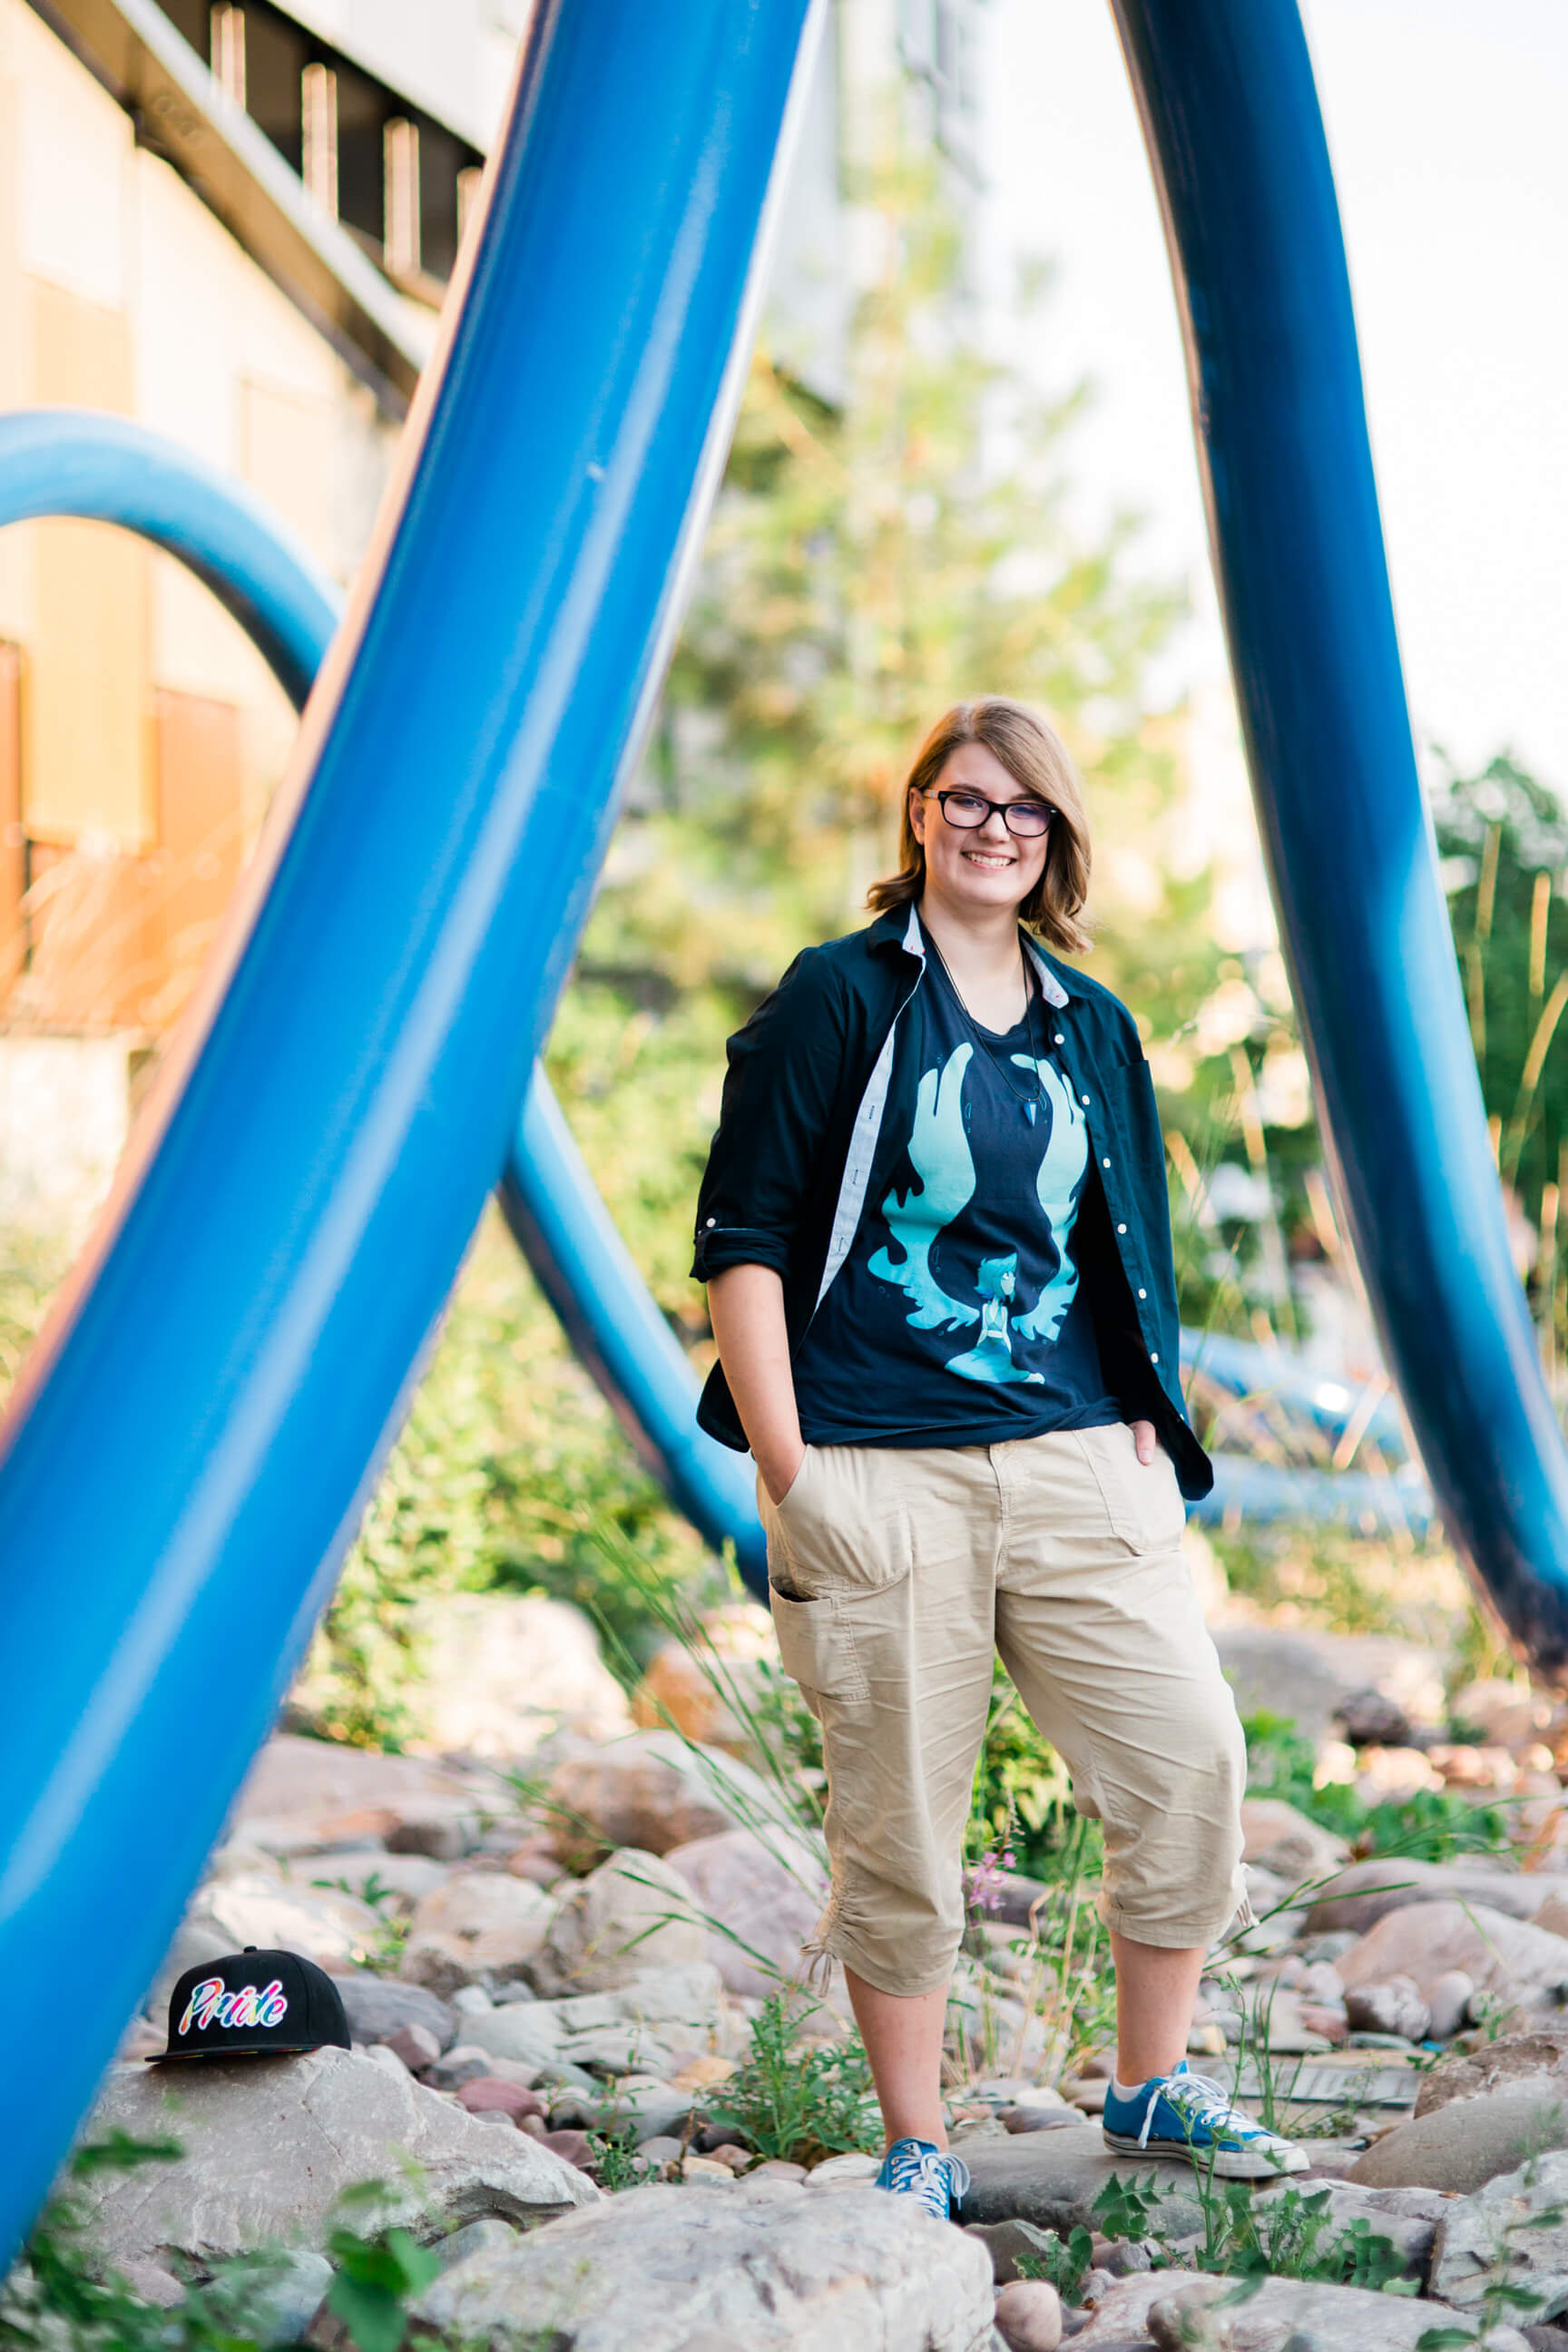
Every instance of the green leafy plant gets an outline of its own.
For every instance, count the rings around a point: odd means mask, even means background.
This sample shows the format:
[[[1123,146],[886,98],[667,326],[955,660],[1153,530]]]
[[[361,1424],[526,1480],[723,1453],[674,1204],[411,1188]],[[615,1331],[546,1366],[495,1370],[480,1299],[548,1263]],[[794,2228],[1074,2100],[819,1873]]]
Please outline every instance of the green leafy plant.
[[[1349,1840],[1359,1855],[1441,1861],[1460,1851],[1503,1852],[1510,1843],[1509,1809],[1503,1805],[1475,1805],[1458,1791],[1424,1790],[1398,1801],[1368,1806],[1352,1787],[1341,1783],[1315,1786],[1316,1748],[1289,1718],[1260,1709],[1242,1717],[1247,1748],[1249,1793],[1283,1798],[1317,1823]]]
[[[355,2186],[337,2201],[342,2221],[328,2236],[326,2250],[336,2273],[327,2296],[328,2308],[342,2324],[358,2352],[398,2352],[407,2328],[407,2303],[433,2281],[441,2269],[438,2255],[417,2243],[405,2227],[386,2226],[368,2233],[353,2227],[349,2217],[358,2213],[368,2218],[391,2200],[386,2184],[374,2180]]]
[[[1158,2186],[1143,2186],[1134,2178],[1111,2174],[1091,2209],[1104,2236],[1112,2240],[1162,2238],[1165,2233],[1160,2222],[1160,2210],[1164,2199]]]
[[[875,2146],[879,2139],[870,2074],[863,2044],[856,2032],[828,2042],[806,2042],[800,2030],[806,2016],[820,2012],[819,2005],[792,1990],[769,1994],[753,2022],[749,2053],[723,2087],[723,2104],[709,2109],[713,2122],[738,2129],[760,2156],[805,2163]]]
[[[1013,2258],[1019,2277],[1043,2280],[1055,2286],[1064,2304],[1076,2305],[1093,2258],[1093,2238],[1087,2228],[1079,2223],[1065,2241],[1054,2235],[1045,2249],[1038,2252],[1018,2251]]]
[[[1196,2192],[1204,2217],[1204,2243],[1187,2257],[1201,2270],[1248,2283],[1268,2276],[1343,2284],[1399,2295],[1415,2295],[1418,2283],[1404,2277],[1405,2261],[1388,2236],[1374,2232],[1365,2217],[1336,2227],[1329,2189],[1308,2192],[1289,2184],[1264,2200],[1254,2200],[1252,2183],[1216,2179],[1213,2158],[1194,2167]],[[1107,2237],[1151,2238],[1168,2244],[1170,2232],[1162,2215],[1162,2193],[1112,2175],[1092,2210]]]

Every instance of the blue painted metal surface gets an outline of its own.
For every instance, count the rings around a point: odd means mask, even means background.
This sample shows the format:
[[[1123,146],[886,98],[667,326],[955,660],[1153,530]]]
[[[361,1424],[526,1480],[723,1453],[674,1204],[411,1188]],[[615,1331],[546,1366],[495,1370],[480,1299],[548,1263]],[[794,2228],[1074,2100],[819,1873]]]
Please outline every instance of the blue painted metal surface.
[[[307,1638],[402,1403],[402,1391],[498,1167],[581,921],[611,816],[614,783],[654,692],[676,609],[679,569],[726,442],[752,252],[809,0],[689,0],[674,17],[596,0],[536,12],[468,288],[412,423],[400,504],[304,726],[293,793],[218,960],[224,985],[175,1057],[99,1239],[50,1325],[6,1427],[0,1478],[8,1655],[26,1660],[0,1712],[0,2014],[58,2015],[63,1967],[71,1971],[69,2032],[16,2038],[0,2163],[0,2259],[26,2224],[170,1932]]]
[[[1408,1450],[1398,1408],[1390,1396],[1379,1397],[1368,1411],[1363,1387],[1309,1370],[1296,1353],[1283,1347],[1266,1348],[1223,1334],[1184,1328],[1181,1333],[1181,1360],[1184,1373],[1199,1372],[1237,1398],[1281,1406],[1288,1416],[1307,1421],[1324,1435],[1340,1438],[1358,1421],[1362,1436],[1391,1461],[1404,1461]]]
[[[1447,1522],[1517,1638],[1548,1673],[1568,1667],[1568,1463],[1510,1253],[1427,815],[1417,782],[1386,572],[1340,223],[1313,79],[1295,0],[1113,0],[1165,215],[1187,345],[1200,461],[1246,742],[1286,949],[1339,1191],[1389,1361]]]
[[[161,546],[200,578],[249,635],[296,706],[302,706],[338,621],[340,599],[306,551],[244,486],[217,473],[161,436],[122,418],[66,409],[21,412],[0,418],[0,524],[53,515],[111,522]]]
[[[716,1550],[732,1541],[742,1575],[759,1597],[766,1593],[765,1543],[755,1510],[752,1465],[696,1427],[697,1381],[605,1205],[538,1063],[511,1140],[500,1197],[509,1223],[574,1345],[597,1381],[646,1465]],[[302,707],[342,614],[338,589],[258,500],[159,435],[114,416],[68,409],[18,413],[0,420],[0,525],[49,515],[100,520],[126,529],[172,552],[209,585],[255,640],[296,706]]]
[[[742,1576],[758,1598],[767,1591],[765,1538],[755,1508],[753,1464],[701,1433],[694,1419],[700,1384],[616,1228],[542,1070],[536,1068],[514,1136],[500,1188],[502,1211],[578,1354],[593,1374],[650,1470],[715,1549],[732,1540]]]

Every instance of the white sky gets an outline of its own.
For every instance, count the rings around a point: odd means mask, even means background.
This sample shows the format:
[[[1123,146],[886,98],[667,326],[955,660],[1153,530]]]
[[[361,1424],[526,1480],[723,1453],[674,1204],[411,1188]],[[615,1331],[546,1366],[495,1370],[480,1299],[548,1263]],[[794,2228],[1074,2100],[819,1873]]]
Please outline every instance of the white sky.
[[[1507,745],[1568,796],[1568,8],[1563,0],[1304,0],[1350,254],[1373,439],[1406,677],[1417,733],[1477,763]],[[1206,555],[1171,288],[1149,175],[1106,0],[993,0],[983,15],[990,250],[1045,252],[1060,264],[1056,296],[1029,334],[1028,360],[1047,385],[1093,376],[1100,397],[1074,452],[1088,513],[1132,505],[1148,514],[1150,562],[1188,572],[1206,600]],[[1211,602],[1181,646],[1181,683],[1213,700],[1224,662]]]

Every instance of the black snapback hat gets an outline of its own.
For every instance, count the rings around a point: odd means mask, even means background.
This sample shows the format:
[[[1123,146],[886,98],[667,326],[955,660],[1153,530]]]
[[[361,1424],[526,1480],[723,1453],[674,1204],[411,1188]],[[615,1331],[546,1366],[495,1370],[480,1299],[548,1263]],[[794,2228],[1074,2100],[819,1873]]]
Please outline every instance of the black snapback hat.
[[[177,1979],[170,1998],[166,2049],[148,2061],[304,2052],[326,2045],[351,2048],[351,2038],[341,1995],[331,1978],[312,1960],[289,1951],[252,1948],[188,1969]]]

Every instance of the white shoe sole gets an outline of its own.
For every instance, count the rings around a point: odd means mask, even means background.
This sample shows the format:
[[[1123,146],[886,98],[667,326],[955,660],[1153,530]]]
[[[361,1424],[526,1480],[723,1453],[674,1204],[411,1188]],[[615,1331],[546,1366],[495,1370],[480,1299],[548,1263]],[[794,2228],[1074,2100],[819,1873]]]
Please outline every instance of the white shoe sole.
[[[1160,2159],[1188,2163],[1206,2175],[1212,2168],[1214,2178],[1247,2180],[1268,2179],[1309,2169],[1310,2160],[1304,2149],[1287,2142],[1272,2154],[1237,2150],[1213,2151],[1173,2140],[1152,2140],[1142,2146],[1135,2137],[1120,2136],[1106,2128],[1101,2131],[1105,2146],[1116,2154],[1145,2160]]]

